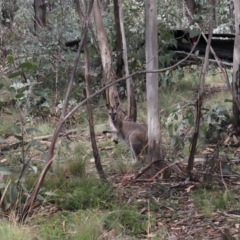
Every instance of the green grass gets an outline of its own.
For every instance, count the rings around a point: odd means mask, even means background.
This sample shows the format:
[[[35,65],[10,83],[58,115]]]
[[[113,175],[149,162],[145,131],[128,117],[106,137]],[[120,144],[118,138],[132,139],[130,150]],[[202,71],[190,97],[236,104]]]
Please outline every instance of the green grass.
[[[40,240],[43,238],[39,237],[39,236],[37,232],[33,230],[33,228],[26,225],[19,225],[16,223],[12,223],[6,220],[1,219],[0,228],[0,239],[5,240],[27,240],[25,239],[32,240]]]
[[[231,207],[234,202],[235,202],[233,193],[229,190],[221,190],[213,189],[209,190],[205,189],[200,189],[198,190],[197,190],[192,193],[192,197],[195,205],[198,210],[203,212],[206,216],[211,217],[212,213],[217,210],[225,210]]]
[[[2,137],[6,137],[14,134],[14,131],[12,127],[14,123],[12,119],[8,117],[9,118],[5,117],[7,118],[4,117],[4,119],[0,118],[0,136]]]
[[[55,129],[55,125],[54,127],[51,123],[47,122],[41,122],[43,123],[39,123],[35,128],[39,130],[40,131],[35,132],[34,135],[35,136],[43,136],[53,134]]]
[[[106,239],[103,237],[108,235],[108,239],[112,239],[115,237],[123,237],[120,239],[125,239],[129,236],[136,236],[146,231],[147,223],[147,217],[139,213],[135,206],[130,207],[125,205],[121,207],[117,207],[113,210],[108,212],[104,211],[94,210],[79,210],[75,212],[63,211],[59,212],[48,218],[39,218],[32,221],[32,224],[41,238],[43,240],[54,239],[52,240],[59,239],[84,240]]]
[[[226,103],[225,100],[232,100],[232,97],[230,92],[228,91],[221,91],[223,92],[215,93],[213,94],[204,101],[204,106],[208,107],[218,103],[220,103],[222,106],[223,104],[230,113],[232,110],[232,102],[227,101]]]
[[[57,197],[56,201],[57,201],[60,208],[66,210],[72,210],[70,211],[81,209],[86,209],[95,208],[102,209],[110,207],[110,203],[114,198],[114,193],[112,187],[106,183],[101,182],[99,179],[92,177],[81,179],[70,179],[66,184],[66,189],[60,193],[60,197]]]

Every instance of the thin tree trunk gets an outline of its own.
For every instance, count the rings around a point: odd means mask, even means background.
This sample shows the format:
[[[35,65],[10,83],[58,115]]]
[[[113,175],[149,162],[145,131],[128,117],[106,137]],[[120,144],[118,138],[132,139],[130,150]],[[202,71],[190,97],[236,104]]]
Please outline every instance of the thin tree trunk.
[[[91,101],[90,99],[87,103],[88,117],[89,123],[90,135],[93,152],[95,163],[96,168],[101,179],[105,181],[106,181],[106,177],[102,166],[98,150],[96,142],[93,117]],[[87,45],[85,43],[84,47],[85,65],[85,77],[86,91],[87,99],[91,94],[90,86],[89,69],[89,61]],[[74,1],[76,5],[76,9],[79,16],[80,20],[82,23],[82,29],[84,29],[86,23],[85,22],[85,18],[80,6],[79,0],[74,0]]]
[[[119,9],[119,5],[118,0],[114,0],[114,14],[115,26],[116,34],[115,45],[117,57],[116,66],[116,76],[119,78],[123,76],[122,72],[124,63],[123,60],[123,56],[122,41],[122,37],[120,23]]]
[[[46,26],[46,5],[45,0],[34,0],[34,4],[33,5],[35,14],[34,17],[34,24],[35,34],[42,28]]]
[[[147,112],[148,134],[148,160],[149,162],[157,160],[163,159],[163,156],[161,142],[160,122],[159,113],[158,78],[158,73],[147,73],[146,76],[147,100]],[[158,70],[158,41],[157,18],[157,7],[156,0],[150,0],[146,2],[145,8],[146,28],[146,70]]]
[[[230,19],[232,19],[232,24],[230,26],[230,30],[233,35],[235,30],[234,23],[234,4],[233,0],[230,0],[228,4],[229,11],[230,15]]]
[[[234,45],[233,64],[233,90],[235,94],[238,101],[240,101],[240,28],[239,30],[240,22],[240,4],[239,0],[234,0],[235,20],[235,40]],[[236,104],[234,103],[233,102],[233,106],[234,124],[235,128],[240,134],[240,112]]]
[[[127,79],[127,90],[128,108],[128,119],[132,121],[136,122],[137,116],[137,109],[135,96],[134,92],[134,88],[132,79],[131,77]],[[123,21],[124,23],[123,15],[122,4],[121,0],[117,0],[119,1],[119,15],[121,31],[123,47],[124,64],[125,68],[125,72],[126,76],[129,76],[128,60],[127,53],[127,47],[125,34],[124,27]]]
[[[187,7],[189,10],[192,16],[194,16],[196,9],[196,4],[195,0],[186,0],[186,3]],[[191,25],[193,21],[187,12],[186,14],[188,17],[188,18]]]
[[[205,54],[204,64],[202,68],[200,79],[199,87],[198,98],[196,102],[196,115],[194,133],[192,139],[192,141],[190,153],[188,161],[187,171],[189,176],[191,176],[193,168],[194,161],[194,157],[196,150],[199,132],[200,120],[201,116],[201,112],[204,94],[204,90],[205,78],[206,76],[209,63],[209,55],[213,30],[214,15],[213,8],[212,6],[212,11],[210,23],[209,28],[208,42],[207,43]]]
[[[114,71],[112,61],[111,52],[108,44],[106,32],[103,23],[103,21],[100,9],[98,0],[94,0],[93,8],[93,12],[96,30],[97,32],[98,41],[101,54],[101,56],[103,71],[104,85],[106,85],[116,80],[115,72]],[[112,107],[116,106],[119,102],[119,98],[116,84],[115,84],[107,89],[106,90],[106,100],[108,104]]]

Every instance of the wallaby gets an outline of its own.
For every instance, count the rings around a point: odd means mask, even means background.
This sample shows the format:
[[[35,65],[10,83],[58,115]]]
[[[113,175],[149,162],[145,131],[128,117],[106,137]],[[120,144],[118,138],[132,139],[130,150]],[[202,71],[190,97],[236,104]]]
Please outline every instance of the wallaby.
[[[134,161],[137,161],[141,153],[146,155],[147,151],[147,142],[148,144],[147,135],[147,126],[142,124],[124,120],[118,117],[118,109],[119,105],[113,108],[108,105],[107,106],[112,123],[115,128],[115,130],[111,131],[103,131],[104,135],[106,133],[116,133],[119,139],[128,146],[129,146],[133,155],[134,159]]]

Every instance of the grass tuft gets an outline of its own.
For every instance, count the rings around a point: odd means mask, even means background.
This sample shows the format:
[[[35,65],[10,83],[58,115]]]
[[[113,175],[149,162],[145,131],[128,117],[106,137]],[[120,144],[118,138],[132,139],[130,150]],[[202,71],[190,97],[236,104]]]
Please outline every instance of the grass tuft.
[[[3,239],[10,240],[27,240],[25,239],[32,240],[40,240],[41,238],[34,232],[33,231],[31,227],[31,229],[26,226],[15,224],[17,223],[11,223],[7,221],[3,220],[1,220],[0,227],[0,239],[5,240]]]

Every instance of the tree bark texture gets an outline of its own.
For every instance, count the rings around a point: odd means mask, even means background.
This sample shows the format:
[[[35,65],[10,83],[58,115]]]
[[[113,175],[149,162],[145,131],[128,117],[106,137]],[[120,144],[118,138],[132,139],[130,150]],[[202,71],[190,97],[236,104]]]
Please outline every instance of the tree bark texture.
[[[132,78],[131,77],[127,79],[127,91],[128,109],[128,119],[132,121],[136,122],[137,118],[137,109],[135,96],[134,91],[134,87]],[[123,15],[122,4],[121,0],[117,0],[119,1],[119,16],[121,31],[122,40],[123,52],[124,59],[125,73],[126,76],[129,76],[128,60],[127,53],[127,46],[125,34],[124,25],[124,19]]]
[[[46,5],[45,0],[34,0],[34,5],[33,3],[35,15],[34,16],[34,25],[35,33],[36,33],[42,28],[46,26]]]
[[[228,6],[230,14],[232,21],[232,25],[230,25],[230,29],[231,33],[234,33],[235,29],[234,22],[234,4],[233,0],[230,0],[228,4]]]
[[[103,21],[98,0],[94,0],[93,9],[94,20],[97,33],[98,42],[100,50],[102,63],[103,71],[104,86],[110,83],[115,81],[116,78],[115,73],[113,67],[111,53],[110,48],[108,44],[106,32],[103,23]],[[116,85],[114,85],[106,89],[106,102],[112,107],[116,106],[119,102],[119,98]]]
[[[115,50],[117,55],[116,68],[116,75],[119,79],[120,78],[123,76],[122,72],[124,64],[123,59],[122,39],[122,37],[120,25],[119,9],[119,5],[118,0],[114,0],[114,12],[115,28],[116,32],[115,47],[116,48]]]
[[[148,134],[148,158],[149,162],[157,160],[162,159],[161,138],[160,127],[159,112],[158,79],[158,73],[147,73],[146,76],[147,101],[147,112]],[[158,70],[158,41],[157,18],[157,7],[156,0],[150,0],[146,1],[145,10],[146,32],[146,70]]]
[[[95,165],[98,172],[99,176],[102,180],[106,181],[106,177],[102,166],[99,153],[96,142],[93,117],[91,101],[90,99],[88,102],[87,100],[87,106],[89,125],[90,135],[92,148],[93,150],[93,154],[95,162]],[[85,74],[86,94],[88,98],[91,94],[89,71],[89,58],[87,44],[85,43],[84,47],[85,67]],[[82,24],[82,29],[84,29],[86,23],[85,22],[86,17],[84,15],[82,10],[81,9],[79,0],[74,0],[76,7],[77,12],[79,16],[80,20]]]
[[[196,4],[195,0],[186,0],[186,3],[187,7],[192,15],[193,16],[194,16],[196,9]],[[190,23],[190,25],[193,21],[187,12],[186,14],[188,17]]]
[[[235,38],[234,45],[233,64],[233,90],[236,96],[238,101],[240,101],[240,4],[239,0],[234,0],[235,20]],[[236,129],[240,132],[240,112],[238,108],[234,102],[233,104],[234,124]]]
[[[209,56],[211,44],[213,30],[214,14],[214,4],[212,1],[212,9],[211,18],[209,26],[209,30],[207,46],[206,48],[204,62],[201,73],[199,86],[198,97],[196,103],[196,112],[195,123],[194,132],[193,134],[191,146],[187,169],[186,169],[189,176],[193,175],[192,174],[193,167],[194,163],[194,157],[196,152],[199,130],[201,115],[201,111],[204,97],[205,81],[206,76],[209,64]]]

